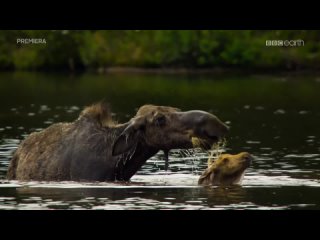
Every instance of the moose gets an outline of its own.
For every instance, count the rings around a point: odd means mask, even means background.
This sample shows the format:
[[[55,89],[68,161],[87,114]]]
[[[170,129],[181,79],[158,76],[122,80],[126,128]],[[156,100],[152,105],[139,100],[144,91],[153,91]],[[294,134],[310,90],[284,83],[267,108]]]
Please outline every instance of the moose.
[[[165,153],[166,162],[168,159],[168,152],[172,149],[185,149],[199,147],[206,149],[210,149],[213,143],[217,142],[227,134],[229,128],[214,115],[201,110],[183,111],[177,108],[166,106],[144,105],[139,108],[135,116],[125,123],[117,123],[112,119],[109,104],[104,102],[100,102],[85,108],[74,122],[68,123],[56,123],[41,131],[32,133],[21,143],[11,159],[7,175],[8,179],[12,179],[27,181],[31,180],[44,181],[128,181],[141,167],[147,160],[161,150]]]

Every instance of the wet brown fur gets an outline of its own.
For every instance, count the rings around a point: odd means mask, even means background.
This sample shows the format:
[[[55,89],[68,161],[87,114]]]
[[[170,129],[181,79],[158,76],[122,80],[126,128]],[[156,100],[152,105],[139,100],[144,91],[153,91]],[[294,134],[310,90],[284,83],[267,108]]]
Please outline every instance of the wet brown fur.
[[[217,160],[209,159],[208,162],[208,167],[203,173],[199,179],[198,183],[201,185],[228,185],[239,184],[243,176],[244,172],[249,166],[253,158],[248,152],[243,152],[235,155],[227,154],[223,154],[219,156]]]
[[[178,108],[150,105],[141,106],[136,114],[128,123],[118,124],[113,120],[110,108],[107,103],[97,103],[84,109],[76,121],[69,123],[56,123],[41,131],[30,134],[20,145],[14,154],[9,166],[7,175],[9,179],[55,181],[71,180],[76,181],[103,181],[128,180],[139,170],[146,160],[161,150],[169,150],[175,148],[193,148],[191,137],[203,137],[212,144],[216,139],[212,140],[205,135],[200,135],[204,132],[221,138],[227,133],[227,127],[213,115],[202,111],[195,111],[181,112]],[[207,124],[203,127],[202,122]]]
[[[18,173],[19,179],[27,179],[25,180],[38,179],[49,180],[53,178],[60,179],[69,178],[69,174],[65,168],[58,167],[53,164],[45,167],[45,169],[41,168],[41,162],[47,161],[56,156],[45,154],[49,152],[54,153],[54,149],[59,148],[68,147],[63,144],[65,136],[76,129],[73,123],[57,123],[48,127],[45,131],[35,132],[30,134],[27,139],[24,140],[14,154],[8,169],[7,176],[10,179],[16,179]],[[102,127],[113,127],[117,124],[112,118],[111,109],[108,103],[100,102],[99,103],[93,104],[84,108],[84,110],[80,113],[78,121],[80,121],[84,118],[88,118],[92,120]],[[34,161],[30,160],[30,156],[40,154],[41,161]],[[42,142],[47,142],[44,146]],[[52,169],[49,172],[48,169]]]
[[[104,127],[112,127],[116,125],[117,123],[112,118],[112,114],[111,109],[109,104],[105,102],[101,102],[101,103],[94,104],[85,108],[80,114],[80,117],[89,117],[94,119]]]

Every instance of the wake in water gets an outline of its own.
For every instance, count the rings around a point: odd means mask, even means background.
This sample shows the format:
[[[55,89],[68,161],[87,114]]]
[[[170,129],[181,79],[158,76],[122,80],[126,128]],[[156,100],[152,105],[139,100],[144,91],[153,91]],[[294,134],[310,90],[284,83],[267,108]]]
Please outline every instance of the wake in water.
[[[124,182],[73,182],[69,181],[59,182],[40,182],[34,181],[28,182],[14,181],[0,180],[0,188],[68,188],[72,189],[85,188],[135,188],[203,188],[197,184],[199,176],[191,174],[168,173],[165,177],[165,181],[162,181],[163,175],[159,178],[159,175],[135,175],[130,182],[122,183]],[[256,187],[263,188],[273,187],[296,186],[320,187],[320,179],[303,179],[293,178],[289,176],[271,176],[248,174],[243,180],[241,187],[246,188]]]

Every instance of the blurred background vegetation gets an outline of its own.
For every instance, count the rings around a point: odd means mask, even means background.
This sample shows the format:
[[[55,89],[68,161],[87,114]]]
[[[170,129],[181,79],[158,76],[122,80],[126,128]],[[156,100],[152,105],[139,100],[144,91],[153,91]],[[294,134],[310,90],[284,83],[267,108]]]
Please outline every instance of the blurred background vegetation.
[[[115,67],[168,68],[189,68],[193,69],[212,68],[266,69],[294,70],[307,69],[320,69],[320,31],[314,30],[0,30],[0,70],[94,70]],[[305,45],[301,47],[266,47],[266,40],[279,40],[286,40],[304,40]],[[46,39],[46,44],[17,44],[16,38],[37,38]]]

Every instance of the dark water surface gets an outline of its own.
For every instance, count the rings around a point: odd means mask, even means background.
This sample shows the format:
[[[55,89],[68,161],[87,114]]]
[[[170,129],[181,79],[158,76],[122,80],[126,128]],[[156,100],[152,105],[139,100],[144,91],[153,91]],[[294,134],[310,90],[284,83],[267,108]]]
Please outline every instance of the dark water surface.
[[[70,76],[65,74],[15,73],[0,73],[0,209],[320,209],[320,76],[315,74],[290,76],[235,75],[195,75],[115,74],[103,75],[87,74]],[[139,106],[148,103],[178,107],[183,110],[200,109],[214,113],[231,127],[225,152],[232,153],[247,151],[253,154],[255,159],[252,165],[247,171],[241,186],[227,187],[197,187],[197,180],[202,171],[206,168],[207,154],[197,149],[188,152],[177,150],[171,152],[169,170],[165,172],[162,152],[151,158],[133,178],[131,182],[126,184],[110,183],[42,182],[21,182],[4,180],[11,155],[22,139],[30,133],[44,128],[55,122],[75,120],[83,107],[104,98],[111,103],[115,119],[121,122],[129,120]]]

